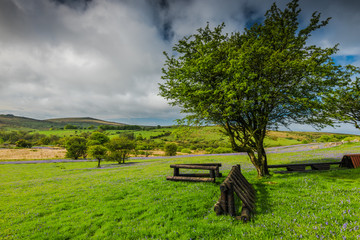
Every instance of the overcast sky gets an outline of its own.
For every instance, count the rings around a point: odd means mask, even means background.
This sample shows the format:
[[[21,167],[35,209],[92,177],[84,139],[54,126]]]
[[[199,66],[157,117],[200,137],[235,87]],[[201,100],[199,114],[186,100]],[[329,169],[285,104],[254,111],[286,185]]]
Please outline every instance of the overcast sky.
[[[158,95],[158,84],[161,80],[161,69],[164,63],[163,51],[171,51],[171,47],[182,37],[196,32],[198,28],[206,26],[207,21],[213,27],[223,22],[227,25],[226,31],[240,31],[250,23],[262,18],[265,12],[274,1],[268,0],[87,0],[74,1],[68,0],[0,0],[0,114],[11,114],[41,119],[61,117],[93,117],[103,119],[134,119],[138,118],[167,120],[179,118],[179,110],[169,106],[165,100]],[[324,19],[332,17],[329,25],[313,35],[311,42],[321,46],[331,46],[339,42],[340,48],[336,59],[339,64],[350,63],[360,67],[360,13],[360,0],[302,0],[299,5],[302,9],[301,20],[305,25],[314,11],[320,11]],[[284,7],[288,1],[277,1],[279,7]]]

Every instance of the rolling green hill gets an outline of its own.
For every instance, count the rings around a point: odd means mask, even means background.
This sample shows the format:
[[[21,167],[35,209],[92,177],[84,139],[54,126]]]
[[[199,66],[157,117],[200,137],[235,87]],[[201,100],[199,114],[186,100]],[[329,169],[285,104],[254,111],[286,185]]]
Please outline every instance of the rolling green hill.
[[[100,125],[123,126],[127,124],[121,124],[123,123],[110,122],[106,121],[87,117],[81,118],[62,118],[52,119],[40,120],[8,114],[4,115],[5,114],[0,114],[0,128],[5,129],[30,129],[43,130],[51,128],[63,128],[68,124],[76,126],[82,128],[87,128],[91,126],[96,127]]]

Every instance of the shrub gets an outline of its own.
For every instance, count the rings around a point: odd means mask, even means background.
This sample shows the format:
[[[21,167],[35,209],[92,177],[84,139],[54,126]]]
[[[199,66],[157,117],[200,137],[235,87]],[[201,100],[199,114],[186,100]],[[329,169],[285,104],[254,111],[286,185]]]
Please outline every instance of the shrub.
[[[188,154],[192,153],[190,149],[186,148],[185,148],[181,150],[181,153],[186,153]]]
[[[21,139],[16,142],[16,146],[22,148],[30,148],[32,147],[32,143],[26,140],[22,139]]]
[[[166,143],[164,147],[165,155],[168,156],[176,156],[177,149],[177,145],[174,143]]]
[[[215,148],[209,147],[205,149],[206,152],[210,154],[213,153],[214,149]]]
[[[189,147],[191,148],[189,149],[193,150],[197,150],[197,147],[193,145]]]
[[[230,148],[223,147],[219,147],[215,149],[214,148],[213,153],[219,154],[224,153],[231,153],[234,151]]]

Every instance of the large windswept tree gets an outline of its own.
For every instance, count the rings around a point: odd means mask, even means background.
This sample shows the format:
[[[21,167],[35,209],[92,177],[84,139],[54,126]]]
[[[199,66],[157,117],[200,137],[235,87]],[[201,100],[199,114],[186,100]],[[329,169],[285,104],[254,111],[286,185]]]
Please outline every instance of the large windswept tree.
[[[321,96],[343,82],[345,77],[341,67],[336,65],[331,57],[337,50],[337,46],[330,48],[324,48],[306,44],[312,32],[328,24],[329,18],[321,22],[319,13],[315,12],[306,27],[299,29],[299,10],[298,0],[288,3],[284,10],[279,9],[275,3],[266,13],[263,23],[254,25],[240,33],[236,32],[229,35],[223,33],[224,23],[212,30],[208,25],[203,29],[199,29],[197,33],[182,39],[172,48],[176,55],[170,56],[165,52],[167,58],[162,76],[164,83],[160,84],[160,95],[166,98],[173,106],[180,106],[190,122],[204,122],[221,125],[228,136],[235,151],[245,151],[256,168],[259,176],[268,175],[267,160],[264,145],[264,139],[268,130],[281,125],[287,126],[292,123],[311,124],[317,127],[332,123],[323,115],[323,107]]]

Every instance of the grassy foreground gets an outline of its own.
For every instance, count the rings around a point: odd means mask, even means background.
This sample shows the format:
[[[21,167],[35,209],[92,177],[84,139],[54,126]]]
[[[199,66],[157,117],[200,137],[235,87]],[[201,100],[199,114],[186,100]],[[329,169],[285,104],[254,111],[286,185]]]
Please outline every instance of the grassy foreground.
[[[255,171],[251,168],[245,156],[210,156],[179,159],[135,160],[121,166],[104,163],[102,169],[95,169],[95,162],[73,163],[6,165],[0,165],[0,239],[145,239],[149,238],[162,239],[342,239],[360,239],[360,169],[346,169],[307,173],[275,174],[270,178],[257,179]],[[217,179],[217,184],[172,182],[165,180],[166,175],[171,175],[170,163],[188,163],[219,162],[223,163],[222,172],[226,175],[232,165],[241,163],[243,173],[254,186],[257,191],[257,212],[251,222],[244,224],[228,216],[217,216],[212,209],[220,194],[219,185],[223,179]],[[358,152],[359,144],[346,144],[335,148],[315,150],[305,152],[268,154],[270,164],[291,162],[322,161],[336,158],[345,153]]]

